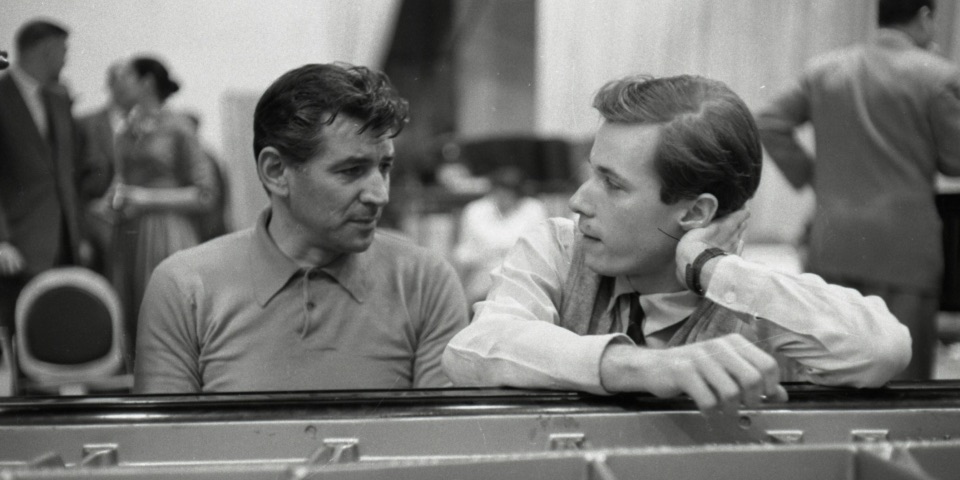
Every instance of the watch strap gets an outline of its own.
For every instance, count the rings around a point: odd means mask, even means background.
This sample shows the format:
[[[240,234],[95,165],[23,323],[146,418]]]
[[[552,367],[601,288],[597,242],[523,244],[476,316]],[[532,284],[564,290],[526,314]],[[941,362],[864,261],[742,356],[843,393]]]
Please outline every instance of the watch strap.
[[[705,250],[698,255],[692,263],[686,266],[685,275],[685,280],[687,288],[700,296],[704,295],[703,287],[700,282],[700,277],[701,269],[707,261],[719,256],[727,255],[727,252],[719,248],[712,247]]]

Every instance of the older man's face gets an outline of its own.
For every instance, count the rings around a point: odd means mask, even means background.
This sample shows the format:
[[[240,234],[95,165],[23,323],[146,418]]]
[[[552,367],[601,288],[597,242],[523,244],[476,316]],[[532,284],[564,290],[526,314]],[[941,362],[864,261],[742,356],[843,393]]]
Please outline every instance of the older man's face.
[[[645,286],[668,284],[675,278],[674,258],[677,241],[666,233],[678,238],[682,233],[677,223],[690,203],[682,201],[670,206],[660,200],[661,182],[653,168],[654,157],[659,140],[660,127],[655,125],[625,125],[606,122],[599,128],[591,154],[591,176],[578,190],[570,200],[571,208],[579,215],[578,228],[584,234],[585,264],[593,270],[607,276],[626,275],[647,279]]]
[[[68,48],[66,37],[52,37],[44,41],[44,50],[45,60],[48,64],[51,76],[50,81],[54,81],[58,80],[60,74],[65,66],[66,62]]]
[[[316,248],[332,253],[362,252],[371,245],[377,223],[389,199],[390,175],[394,159],[394,147],[391,139],[368,129],[360,134],[356,133],[362,123],[356,119],[340,114],[331,125],[324,126],[322,132],[322,151],[299,166],[292,169],[289,179],[289,208],[292,219],[303,232],[305,242]]]

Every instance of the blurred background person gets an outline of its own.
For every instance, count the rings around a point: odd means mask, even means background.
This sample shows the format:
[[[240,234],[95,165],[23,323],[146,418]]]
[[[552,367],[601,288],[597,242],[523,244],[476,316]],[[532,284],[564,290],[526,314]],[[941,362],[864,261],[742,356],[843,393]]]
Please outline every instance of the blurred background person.
[[[171,79],[167,68],[155,58],[140,56],[127,61],[119,72],[116,91],[118,104],[129,113],[116,139],[117,170],[116,181],[109,196],[116,218],[113,241],[115,257],[112,279],[124,303],[129,348],[133,349],[139,307],[146,284],[154,268],[170,254],[201,243],[194,218],[198,213],[210,211],[216,203],[214,172],[205,158],[189,120],[165,107],[166,100],[180,89],[179,84]]]
[[[526,194],[524,173],[516,166],[503,166],[493,171],[490,176],[490,192],[465,206],[460,220],[459,239],[453,253],[453,259],[460,271],[467,299],[470,305],[485,298],[491,286],[490,272],[498,266],[524,230],[548,218],[547,211],[542,201]]]
[[[220,161],[213,149],[200,141],[203,156],[213,173],[215,200],[214,206],[208,211],[199,214],[195,217],[201,243],[230,232],[227,221],[229,213],[228,206],[229,193],[228,182],[224,169],[220,166]],[[201,138],[199,134],[201,125],[201,119],[199,114],[191,111],[185,114],[193,130],[194,135],[199,139]]]
[[[68,32],[64,27],[45,20],[34,20],[23,24],[16,34],[16,49],[12,67],[0,78],[0,327],[6,327],[11,334],[14,328],[15,303],[20,292],[30,278],[53,267],[78,263],[82,258],[83,243],[79,219],[76,187],[75,164],[77,158],[75,125],[71,113],[71,100],[65,87],[58,82],[66,59]]]
[[[84,227],[90,238],[93,254],[90,268],[107,277],[111,268],[112,251],[111,240],[114,217],[110,200],[105,196],[116,174],[115,140],[124,123],[128,111],[117,102],[119,76],[124,65],[122,60],[109,65],[106,74],[105,83],[108,93],[108,100],[102,107],[77,119],[77,124],[80,134],[80,181],[79,194]]]
[[[763,145],[794,188],[812,185],[817,204],[811,225],[806,269],[831,282],[856,289],[865,295],[882,296],[893,314],[910,329],[913,340],[913,359],[899,379],[931,379],[936,341],[936,322],[944,264],[941,221],[935,203],[935,175],[960,175],[960,68],[929,50],[934,36],[934,0],[880,0],[878,4],[878,32],[874,41],[814,57],[797,82],[774,99],[757,114]],[[809,122],[813,127],[816,143],[815,161],[796,141],[794,129]]]

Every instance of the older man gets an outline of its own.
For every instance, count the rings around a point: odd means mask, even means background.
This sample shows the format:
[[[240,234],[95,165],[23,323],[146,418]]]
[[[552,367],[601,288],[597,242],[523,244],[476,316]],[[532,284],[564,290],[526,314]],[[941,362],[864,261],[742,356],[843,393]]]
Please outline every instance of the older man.
[[[814,275],[789,276],[749,262],[735,254],[748,216],[742,208],[758,187],[761,169],[761,148],[754,120],[744,103],[722,83],[698,77],[681,76],[661,79],[627,78],[609,83],[597,95],[593,104],[605,118],[596,135],[590,159],[592,174],[569,202],[579,217],[577,224],[567,219],[550,219],[522,237],[496,274],[491,295],[478,305],[474,322],[450,341],[443,358],[445,370],[457,385],[492,385],[583,390],[597,393],[645,391],[664,397],[686,392],[702,410],[737,408],[738,404],[755,405],[763,399],[784,400],[787,394],[779,384],[781,377],[833,385],[875,386],[883,383],[905,366],[910,356],[910,337],[878,297],[864,297],[854,290],[831,285]]]
[[[342,64],[312,65],[286,72],[269,87],[258,102],[254,116],[254,149],[257,172],[271,202],[252,229],[233,233],[174,255],[157,268],[147,289],[140,316],[135,369],[135,390],[140,393],[438,387],[448,384],[439,362],[445,344],[467,321],[466,302],[454,270],[441,259],[399,237],[375,228],[389,197],[390,173],[395,158],[392,138],[399,133],[407,117],[407,105],[382,73]]]

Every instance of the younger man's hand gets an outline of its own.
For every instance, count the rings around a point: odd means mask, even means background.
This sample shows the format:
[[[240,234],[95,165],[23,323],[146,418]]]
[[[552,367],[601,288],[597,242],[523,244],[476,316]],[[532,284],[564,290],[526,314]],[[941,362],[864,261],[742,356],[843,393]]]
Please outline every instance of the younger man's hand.
[[[728,215],[722,219],[716,220],[704,227],[691,229],[682,236],[677,246],[675,257],[676,263],[676,275],[681,284],[685,284],[686,266],[693,263],[697,256],[708,248],[719,248],[730,253],[739,254],[740,245],[747,226],[747,221],[750,215],[749,210],[741,209]]]
[[[779,383],[779,369],[775,359],[739,334],[733,334],[707,341],[661,350],[642,348],[625,344],[610,345],[601,360],[601,377],[603,386],[610,392],[646,391],[663,398],[684,394],[689,395],[703,413],[714,411],[735,412],[742,406],[755,407],[766,401],[787,401],[787,393]]]

